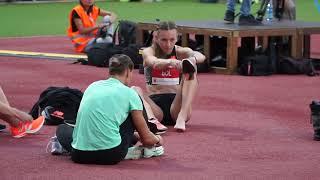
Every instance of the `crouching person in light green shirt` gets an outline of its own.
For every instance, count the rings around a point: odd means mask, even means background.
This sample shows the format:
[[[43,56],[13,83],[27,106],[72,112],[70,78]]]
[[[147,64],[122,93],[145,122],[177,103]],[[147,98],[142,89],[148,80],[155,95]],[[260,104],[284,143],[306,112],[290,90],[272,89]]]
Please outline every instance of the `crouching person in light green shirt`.
[[[128,56],[119,54],[112,57],[109,63],[109,79],[97,81],[88,86],[83,95],[78,112],[75,126],[73,130],[71,147],[69,149],[64,146],[63,138],[59,138],[59,127],[62,132],[63,127],[58,126],[57,133],[58,139],[64,148],[71,151],[72,160],[77,163],[92,164],[116,164],[125,159],[135,159],[143,157],[143,148],[147,148],[146,152],[147,156],[151,153],[151,156],[157,156],[163,154],[163,147],[162,149],[163,139],[158,135],[154,135],[149,129],[143,114],[143,104],[137,92],[132,88],[128,87],[132,78],[133,63]],[[143,146],[135,146],[131,147],[134,140],[134,131],[137,130],[137,135]]]

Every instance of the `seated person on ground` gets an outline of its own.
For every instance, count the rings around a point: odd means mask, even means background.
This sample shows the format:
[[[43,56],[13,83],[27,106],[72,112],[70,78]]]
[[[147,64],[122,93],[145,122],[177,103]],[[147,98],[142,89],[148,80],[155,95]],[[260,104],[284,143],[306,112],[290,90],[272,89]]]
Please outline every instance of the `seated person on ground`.
[[[75,51],[80,52],[87,52],[91,45],[96,41],[99,43],[112,43],[113,28],[112,24],[116,21],[116,17],[115,13],[104,10],[94,5],[94,0],[79,0],[79,5],[75,6],[71,11],[69,17],[69,25],[67,33],[71,40],[75,48]],[[107,32],[107,36],[101,40],[101,38],[95,39],[98,31],[100,28],[104,28]],[[103,23],[97,24],[97,20],[99,16],[103,16]]]
[[[134,64],[128,56],[120,54],[116,54],[110,59],[109,66],[109,78],[106,80],[102,80],[94,82],[85,90],[78,112],[74,129],[70,126],[65,124],[58,126],[56,136],[51,139],[52,145],[51,154],[60,154],[63,147],[66,151],[71,152],[72,160],[77,163],[92,164],[116,164],[125,159],[137,159],[143,157],[159,156],[163,154],[163,141],[161,136],[153,134],[149,129],[143,114],[143,104],[137,92],[132,88],[128,87],[133,75],[133,70]],[[141,139],[142,146],[131,146]],[[133,133],[136,129],[137,133]]]
[[[191,104],[192,104],[198,86],[197,73],[197,68],[196,64],[204,62],[205,56],[199,52],[198,52],[186,47],[182,47],[175,45],[177,41],[178,35],[177,28],[174,22],[159,22],[158,29],[154,34],[153,44],[149,47],[143,50],[143,56],[144,62],[143,62],[145,69],[146,87],[148,96],[143,96],[146,101],[151,107],[152,111],[157,119],[165,125],[175,125],[174,128],[179,131],[185,131],[185,124],[190,118],[192,110]]]
[[[25,136],[25,135],[35,133],[40,130],[44,123],[44,119],[43,116],[41,116],[35,120],[33,120],[32,116],[28,114],[13,107],[11,107],[0,85],[0,119],[6,121],[10,126],[10,130],[13,137],[18,138]],[[6,127],[2,125],[2,129]]]

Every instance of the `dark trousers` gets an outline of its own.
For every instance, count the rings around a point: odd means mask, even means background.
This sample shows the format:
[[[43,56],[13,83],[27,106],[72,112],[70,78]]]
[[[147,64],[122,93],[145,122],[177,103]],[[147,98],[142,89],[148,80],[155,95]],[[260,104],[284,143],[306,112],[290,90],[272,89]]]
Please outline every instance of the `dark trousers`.
[[[130,114],[127,119],[122,123],[119,130],[121,137],[121,144],[115,147],[110,149],[91,151],[84,151],[75,149],[71,147],[72,139],[73,127],[63,124],[58,126],[56,133],[58,140],[63,147],[68,151],[71,152],[71,158],[75,163],[88,164],[104,164],[111,165],[116,164],[123,160],[127,153],[128,149],[132,144],[134,140],[133,137],[134,127],[131,116]]]

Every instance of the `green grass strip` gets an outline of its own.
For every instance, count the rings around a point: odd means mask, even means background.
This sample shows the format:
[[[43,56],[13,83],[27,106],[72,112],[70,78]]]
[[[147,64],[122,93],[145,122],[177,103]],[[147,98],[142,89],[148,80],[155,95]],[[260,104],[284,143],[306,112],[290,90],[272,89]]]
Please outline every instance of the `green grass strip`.
[[[41,35],[65,35],[66,29],[68,25],[68,15],[70,11],[77,3],[60,3],[18,4],[1,4],[0,7],[1,26],[0,31],[0,37],[38,36]],[[134,21],[149,21],[158,18],[162,20],[222,20],[225,12],[225,3],[200,3],[196,0],[163,0],[163,2],[153,3],[129,2],[97,2],[97,5],[104,9],[113,11],[117,13],[120,19],[126,19]],[[317,11],[313,0],[303,0],[297,1],[297,19],[307,21],[320,21],[320,12]],[[258,5],[254,5],[252,12],[256,12]],[[238,11],[241,5],[237,5]]]

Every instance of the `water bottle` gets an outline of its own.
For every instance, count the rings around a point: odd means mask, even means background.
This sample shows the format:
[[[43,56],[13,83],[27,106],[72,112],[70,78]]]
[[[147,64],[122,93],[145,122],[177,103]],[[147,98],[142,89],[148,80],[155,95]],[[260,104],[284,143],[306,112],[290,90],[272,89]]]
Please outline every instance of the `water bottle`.
[[[267,6],[266,12],[267,16],[266,20],[269,22],[271,22],[273,18],[273,10],[272,1],[270,0],[270,1]]]

